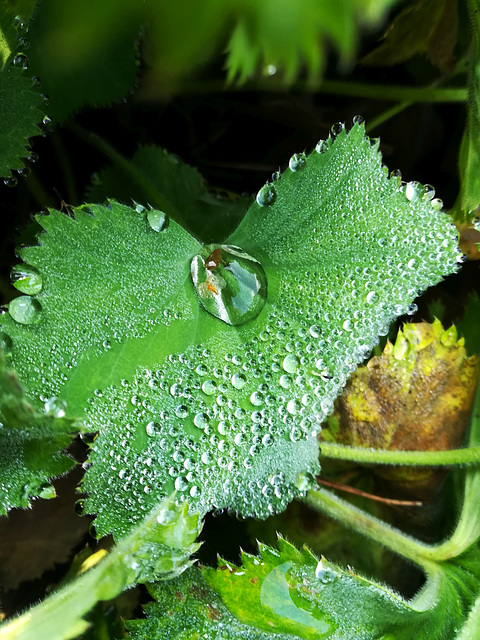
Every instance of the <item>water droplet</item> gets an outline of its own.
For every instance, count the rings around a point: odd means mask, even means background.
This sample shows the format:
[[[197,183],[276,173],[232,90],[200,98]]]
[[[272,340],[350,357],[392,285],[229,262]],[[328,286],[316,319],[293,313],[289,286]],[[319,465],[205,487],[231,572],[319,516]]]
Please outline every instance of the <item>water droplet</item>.
[[[428,184],[424,184],[424,199],[428,200],[432,200],[434,198],[435,194],[435,189],[432,185]]]
[[[188,414],[188,410],[186,405],[182,404],[183,405],[178,405],[175,410],[175,413],[177,417],[181,418],[185,418]]]
[[[417,200],[423,193],[423,185],[416,181],[411,181],[406,184],[405,189],[405,195],[408,200],[413,202]]]
[[[202,390],[206,395],[210,396],[216,393],[217,389],[217,387],[216,383],[212,380],[206,380],[202,385]]]
[[[18,182],[18,180],[16,177],[12,176],[10,177],[4,178],[4,180],[3,181],[5,186],[9,187],[13,187],[17,186]]]
[[[262,207],[270,205],[275,201],[276,196],[276,192],[273,184],[267,183],[258,191],[256,198],[258,205]]]
[[[156,431],[155,425],[156,424],[152,421],[148,423],[145,428],[146,432],[147,435],[151,437],[154,436]]]
[[[333,124],[331,128],[331,132],[334,136],[338,136],[341,132],[345,130],[345,126],[343,122],[338,122]]]
[[[243,388],[245,386],[246,382],[246,378],[244,375],[240,374],[234,374],[231,379],[231,382],[234,387],[239,390]]]
[[[200,412],[195,415],[194,419],[194,423],[197,428],[204,429],[208,426],[208,417],[205,413],[201,412]]]
[[[163,230],[167,228],[169,219],[165,213],[159,210],[152,209],[147,212],[147,218],[149,225],[153,230],[158,232]]]
[[[40,321],[42,308],[39,301],[29,296],[21,296],[14,299],[8,304],[8,310],[11,316],[17,323],[26,325],[31,324],[35,324]]]
[[[180,476],[175,479],[174,487],[175,486],[176,491],[184,491],[188,488],[188,483],[184,477]]]
[[[353,124],[356,125],[363,125],[364,123],[364,118],[360,115],[355,115],[352,120]]]
[[[11,275],[11,281],[14,287],[23,293],[30,295],[38,294],[42,289],[43,284],[41,275],[39,273],[35,268],[27,265],[17,265],[12,268]]]
[[[193,282],[198,293],[201,304],[208,312],[230,325],[238,325],[243,324],[258,316],[265,303],[267,294],[267,282],[265,273],[260,263],[254,258],[239,248],[229,245],[207,245],[201,253],[194,257],[191,263],[191,273]]]
[[[27,57],[25,54],[21,53],[15,56],[12,61],[13,65],[22,69],[26,70],[28,67],[29,62]]]
[[[434,198],[431,202],[431,205],[434,210],[439,211],[443,208],[443,202],[442,200],[438,198]]]
[[[42,86],[42,80],[37,76],[33,76],[32,79],[32,84],[35,88],[40,89]]]
[[[282,365],[284,370],[288,373],[294,373],[296,370],[298,366],[298,360],[296,356],[292,354],[288,354],[284,359]]]
[[[250,398],[250,402],[255,406],[259,406],[263,404],[264,400],[263,394],[259,392],[255,392],[251,394]]]
[[[375,291],[371,291],[367,294],[366,298],[366,302],[369,304],[373,304],[378,301],[379,297],[378,295]]]
[[[322,154],[328,151],[329,146],[327,141],[323,140],[319,140],[315,148],[318,153]]]
[[[12,23],[13,27],[19,34],[21,33],[25,34],[28,30],[28,27],[20,15],[16,15],[13,19]]]
[[[309,329],[310,335],[314,338],[316,339],[320,337],[321,333],[321,327],[317,325],[312,325]]]
[[[306,164],[306,158],[305,153],[296,153],[290,158],[289,163],[289,168],[294,172],[295,172],[303,168]]]
[[[66,401],[62,400],[55,396],[53,396],[46,401],[44,405],[45,411],[47,415],[52,416],[56,418],[61,418],[65,417],[67,406]]]

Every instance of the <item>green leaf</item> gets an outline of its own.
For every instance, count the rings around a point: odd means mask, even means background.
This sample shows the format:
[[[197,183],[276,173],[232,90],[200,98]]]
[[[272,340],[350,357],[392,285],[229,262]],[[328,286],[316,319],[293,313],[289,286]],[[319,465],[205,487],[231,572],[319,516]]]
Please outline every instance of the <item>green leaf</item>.
[[[455,216],[459,219],[469,218],[472,213],[480,206],[480,68],[480,3],[476,0],[470,0],[468,4],[473,32],[473,50],[469,58],[470,65],[469,74],[469,95],[467,107],[467,122],[461,145],[459,157],[459,168],[460,192],[454,207]]]
[[[156,507],[135,529],[104,558],[104,549],[86,560],[80,571],[80,576],[59,590],[43,602],[19,617],[0,626],[0,639],[5,640],[67,640],[84,632],[89,625],[82,617],[100,600],[111,600],[127,588],[156,579],[169,579],[179,575],[192,564],[190,557],[200,546],[195,540],[201,529],[196,516],[188,516],[186,504],[181,508],[175,506],[173,499],[169,498]]]
[[[86,106],[102,107],[125,96],[134,86],[138,69],[136,43],[138,39],[141,25],[141,6],[137,3],[123,0],[121,13],[118,9],[118,3],[113,0],[103,0],[100,4],[82,3],[65,3],[54,0],[43,0],[31,23],[29,31],[30,48],[28,52],[31,72],[42,79],[43,89],[49,96],[48,114],[56,121],[65,120],[72,112]]]
[[[181,162],[179,158],[168,153],[160,147],[146,146],[138,149],[129,164],[108,167],[95,174],[92,186],[87,191],[87,200],[102,202],[111,197],[126,204],[131,204],[132,200],[145,206],[149,205],[162,209],[167,203],[168,207],[167,213],[174,213],[177,220],[182,220],[191,234],[205,242],[218,242],[224,239],[238,224],[251,203],[250,198],[240,197],[231,195],[230,199],[219,197],[208,189],[203,178],[195,168]]]
[[[412,0],[395,18],[389,27],[384,37],[384,42],[363,58],[363,63],[382,66],[389,66],[403,62],[418,54],[427,54],[430,60],[444,72],[450,70],[453,64],[453,52],[457,38],[457,9],[456,2],[449,0]]]
[[[28,507],[32,497],[55,498],[55,489],[50,483],[51,479],[63,474],[74,465],[74,461],[61,453],[71,442],[72,423],[61,416],[62,406],[51,402],[49,406],[50,414],[35,409],[26,399],[13,369],[9,368],[1,350],[0,353],[0,514],[4,514],[13,507]]]
[[[292,638],[303,640],[357,638],[368,640],[385,638],[426,640],[433,637],[439,640],[450,640],[466,618],[479,589],[478,572],[480,561],[478,549],[473,549],[458,561],[433,570],[426,585],[413,600],[407,601],[387,587],[373,582],[356,574],[352,569],[344,570],[323,558],[319,560],[306,549],[299,551],[279,537],[279,550],[260,544],[261,557],[242,553],[242,566],[237,567],[221,560],[217,569],[190,570],[172,583],[149,587],[157,603],[146,605],[147,620],[128,621],[127,626],[134,640],[171,638],[175,640],[204,637],[241,639]]]
[[[44,115],[43,108],[43,99],[39,91],[34,86],[31,79],[24,73],[24,67],[29,64],[23,49],[23,41],[25,34],[25,24],[15,13],[15,6],[1,6],[0,11],[0,129],[2,133],[2,143],[0,147],[0,177],[10,178],[12,169],[22,170],[24,166],[22,159],[28,156],[29,138],[42,133],[38,125],[42,120]]]
[[[98,431],[83,489],[89,493],[86,510],[97,515],[97,531],[122,535],[160,499],[175,489],[203,514],[214,506],[247,516],[264,517],[284,509],[293,498],[303,495],[319,471],[317,434],[343,384],[396,316],[407,312],[416,294],[458,268],[457,232],[432,198],[432,190],[416,183],[402,184],[396,176],[388,179],[375,143],[365,138],[364,127],[358,122],[349,133],[335,126],[336,138],[320,143],[311,156],[294,155],[284,175],[262,188],[238,229],[221,245],[201,246],[175,222],[156,232],[161,213],[111,203],[110,208],[96,205],[75,209],[75,220],[54,211],[38,220],[46,231],[39,239],[40,246],[21,249],[21,257],[43,276],[43,291],[20,302],[20,310],[34,311],[31,324],[22,324],[23,316],[12,305],[3,325],[13,341],[13,359],[32,399],[55,395],[68,403],[67,415],[85,420],[89,430]],[[193,256],[193,279],[188,272]]]

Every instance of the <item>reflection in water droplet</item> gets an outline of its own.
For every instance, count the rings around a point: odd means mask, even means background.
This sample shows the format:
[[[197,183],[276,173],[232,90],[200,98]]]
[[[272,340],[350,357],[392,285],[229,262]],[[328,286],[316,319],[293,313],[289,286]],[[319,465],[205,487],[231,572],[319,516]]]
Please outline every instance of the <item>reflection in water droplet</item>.
[[[15,56],[12,61],[13,65],[25,70],[28,68],[29,61],[26,55],[22,53],[20,53]]]
[[[35,324],[40,321],[42,308],[40,303],[35,299],[28,296],[21,296],[14,299],[8,304],[8,311],[13,319],[20,324]]]
[[[161,231],[167,228],[169,219],[165,213],[159,210],[152,209],[148,211],[147,215],[147,219],[150,227],[155,231]]]
[[[17,265],[12,268],[11,275],[11,281],[14,287],[23,293],[30,295],[38,294],[42,289],[42,277],[36,269],[27,265]]]
[[[256,198],[258,205],[262,207],[270,205],[274,202],[276,197],[276,193],[275,189],[273,185],[267,182],[258,192]]]
[[[18,182],[18,179],[15,177],[11,176],[11,177],[4,178],[4,180],[3,181],[5,186],[9,187],[13,187],[17,186]]]
[[[245,386],[246,382],[246,378],[244,375],[235,373],[232,377],[231,380],[232,385],[237,389],[239,390],[243,388]]]
[[[229,245],[207,245],[202,252],[193,258],[191,265],[191,275],[202,306],[210,313],[228,324],[235,325],[244,324],[257,316],[265,304],[267,293],[267,282],[265,273],[260,263],[254,258],[239,248]]]
[[[305,153],[296,153],[290,158],[289,163],[289,168],[294,172],[295,172],[303,168],[306,164],[306,158]]]
[[[331,133],[335,136],[339,135],[345,128],[345,126],[343,122],[338,122],[334,124],[333,124],[331,128]]]

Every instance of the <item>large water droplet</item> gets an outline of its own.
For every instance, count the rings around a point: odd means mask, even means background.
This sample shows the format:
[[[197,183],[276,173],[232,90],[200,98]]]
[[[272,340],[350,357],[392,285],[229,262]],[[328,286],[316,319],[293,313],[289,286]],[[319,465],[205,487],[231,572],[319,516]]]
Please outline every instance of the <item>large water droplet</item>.
[[[39,301],[29,296],[21,296],[14,299],[8,304],[8,309],[11,316],[14,320],[20,324],[35,324],[40,321],[42,308]]]
[[[229,245],[207,245],[202,252],[193,258],[191,265],[191,275],[202,305],[209,313],[231,325],[238,325],[246,323],[257,316],[265,304],[267,293],[267,279],[262,266],[256,259],[244,252],[241,248]]]
[[[13,187],[17,186],[18,182],[18,180],[16,177],[12,176],[8,177],[5,177],[3,181],[5,186],[9,187]]]
[[[276,193],[275,189],[273,185],[267,182],[258,192],[256,198],[257,203],[262,207],[270,205],[274,202],[276,197]]]
[[[38,294],[41,290],[43,285],[42,278],[38,271],[34,268],[27,265],[17,265],[12,268],[11,275],[11,281],[14,287],[23,293],[30,295]]]

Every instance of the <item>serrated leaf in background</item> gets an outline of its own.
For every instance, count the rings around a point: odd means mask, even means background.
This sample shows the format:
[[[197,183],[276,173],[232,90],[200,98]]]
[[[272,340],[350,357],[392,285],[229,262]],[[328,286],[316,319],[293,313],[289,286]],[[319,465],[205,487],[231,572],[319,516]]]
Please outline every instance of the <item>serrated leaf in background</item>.
[[[2,351],[0,351],[0,514],[5,514],[10,508],[30,506],[31,497],[55,498],[55,488],[50,484],[51,479],[63,474],[74,465],[74,460],[61,453],[71,442],[73,428],[71,422],[53,410],[53,402],[50,415],[33,407],[27,400],[13,370],[8,367]]]
[[[405,313],[418,293],[456,269],[460,258],[455,230],[428,189],[417,183],[401,184],[396,176],[389,179],[376,147],[365,136],[363,126],[357,123],[348,134],[342,126],[335,126],[336,138],[321,142],[310,156],[294,155],[285,173],[263,187],[237,230],[227,239],[228,245],[201,247],[192,237],[174,222],[159,232],[149,223],[153,212],[112,203],[109,208],[93,205],[75,210],[76,220],[54,211],[38,219],[47,232],[40,236],[40,246],[22,249],[20,256],[43,276],[43,291],[25,300],[42,307],[30,325],[14,320],[17,310],[11,305],[3,327],[13,340],[13,359],[31,397],[56,396],[67,402],[67,415],[86,418],[90,430],[99,430],[84,486],[89,495],[85,509],[97,515],[97,531],[122,535],[162,497],[174,489],[203,514],[214,506],[262,518],[279,511],[310,487],[309,473],[318,473],[317,432],[346,379],[397,315]],[[234,304],[228,293],[232,282],[252,294]],[[255,300],[261,302],[250,321],[241,320]],[[194,286],[189,271],[193,255],[198,280]],[[31,373],[41,364],[42,374]]]
[[[2,142],[0,146],[0,177],[7,178],[10,182],[17,179],[11,176],[11,170],[23,170],[24,164],[23,159],[29,155],[29,138],[40,134],[41,130],[39,126],[44,116],[43,104],[44,100],[39,91],[33,84],[31,78],[26,75],[24,70],[28,64],[28,59],[25,53],[26,24],[29,16],[24,21],[15,14],[18,7],[9,5],[0,6],[0,129],[2,137]]]
[[[30,25],[29,38],[30,42],[29,55],[31,72],[42,79],[43,89],[49,96],[48,113],[54,122],[63,121],[75,111],[83,107],[101,107],[124,97],[134,86],[138,69],[137,54],[137,43],[142,23],[142,4],[130,0],[122,2],[122,10],[118,11],[118,3],[113,0],[104,0],[100,3],[66,3],[55,0],[42,0]]]
[[[113,198],[128,205],[132,205],[132,200],[145,206],[149,205],[161,209],[165,200],[170,205],[169,209],[182,219],[183,225],[195,237],[206,243],[221,241],[237,226],[251,203],[251,198],[244,197],[220,198],[208,189],[203,178],[197,170],[161,148],[154,146],[146,146],[138,149],[130,162],[136,171],[135,180],[129,171],[119,166],[110,166],[95,174],[92,184],[87,190],[86,199],[90,202],[103,202],[108,198]]]
[[[429,60],[444,73],[452,70],[454,60],[453,55],[457,39],[457,31],[458,13],[457,0],[413,0],[395,17],[384,36],[384,41],[376,48],[362,59],[365,64],[388,66],[401,63],[416,55],[426,54]]]

